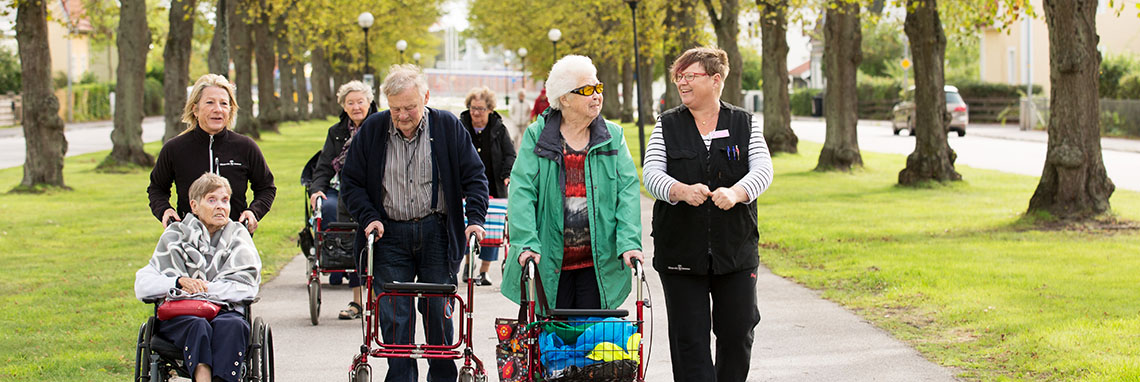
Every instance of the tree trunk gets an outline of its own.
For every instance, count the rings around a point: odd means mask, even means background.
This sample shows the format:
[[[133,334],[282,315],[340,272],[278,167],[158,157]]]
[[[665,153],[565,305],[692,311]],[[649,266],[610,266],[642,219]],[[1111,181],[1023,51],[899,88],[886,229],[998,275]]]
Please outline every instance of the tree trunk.
[[[189,74],[189,70],[194,22],[194,10],[197,5],[197,0],[172,0],[169,15],[169,32],[163,54],[165,64],[164,69],[164,96],[165,132],[163,138],[164,143],[178,135],[187,127],[181,120],[183,110],[187,100],[186,87],[192,84]],[[145,51],[138,56],[143,66],[139,72],[140,80],[145,73]],[[149,44],[148,37],[144,44]]]
[[[787,59],[789,48],[786,38],[788,0],[757,0],[757,4],[760,8],[760,25],[763,47],[762,75],[765,80],[762,87],[764,98],[764,135],[771,153],[798,153],[798,138],[791,128],[790,101],[788,90]]]
[[[230,14],[227,21],[229,25],[229,41],[234,65],[236,94],[238,106],[237,118],[235,131],[255,139],[260,138],[258,120],[253,117],[252,80],[252,52],[251,21],[247,16],[250,9],[248,1],[234,0],[228,0],[236,3],[231,9],[235,12]]]
[[[44,186],[66,187],[63,178],[63,162],[68,146],[64,133],[64,124],[59,115],[59,101],[52,92],[50,52],[48,48],[47,13],[45,1],[27,0],[17,2],[16,33],[22,76],[23,130],[26,141],[26,155],[23,180],[13,191],[37,191]]]
[[[295,88],[297,92],[296,115],[299,120],[310,120],[309,110],[310,98],[308,88],[308,83],[306,80],[303,60],[295,58],[294,68]]]
[[[282,17],[276,25],[278,52],[278,70],[280,74],[280,116],[283,121],[297,121],[296,108],[294,102],[294,79],[292,57],[290,50],[289,40],[285,30],[286,26]]]
[[[259,130],[263,132],[267,131],[278,132],[278,124],[281,119],[279,105],[275,90],[276,90],[274,71],[276,67],[275,39],[270,29],[270,23],[266,8],[266,2],[261,0],[258,13],[252,23],[255,43],[254,47],[257,66],[258,96],[258,110]]]
[[[716,32],[718,46],[727,53],[730,69],[724,83],[721,100],[727,103],[738,106],[742,105],[742,91],[741,84],[743,68],[743,61],[739,49],[737,40],[739,29],[738,24],[739,0],[720,0],[721,8],[721,13],[718,17],[711,0],[703,0],[706,7],[712,24]]]
[[[908,0],[907,9],[912,10],[907,12],[904,26],[914,60],[916,117],[914,122],[916,132],[915,151],[908,156],[906,167],[899,173],[898,182],[902,185],[915,185],[925,181],[936,181],[941,182],[961,180],[961,175],[955,171],[954,164],[957,155],[948,145],[946,130],[951,118],[950,114],[946,109],[944,85],[944,62],[946,39],[937,9],[936,0]]]
[[[324,119],[330,115],[328,112],[330,106],[327,104],[332,97],[331,93],[330,84],[331,68],[325,54],[325,49],[319,46],[311,51],[312,70],[311,74],[312,104],[311,118],[316,119]]]
[[[210,73],[218,74],[229,78],[228,28],[227,17],[231,13],[228,9],[235,6],[234,0],[218,0],[216,7],[216,22],[213,36],[208,56],[208,64]]]
[[[621,100],[616,91],[617,89],[615,85],[620,82],[620,73],[618,70],[618,64],[612,59],[600,59],[596,62],[598,71],[598,78],[602,83],[609,84],[614,87],[606,91],[603,101],[602,113],[604,118],[611,120],[620,120],[622,111]]]
[[[824,29],[825,29],[824,72],[826,83],[824,98],[824,112],[826,124],[825,142],[816,167],[816,171],[829,171],[834,170],[849,171],[856,166],[862,166],[862,160],[857,141],[857,109],[856,72],[861,59],[861,35],[859,15],[859,4],[842,0],[833,0],[826,9]]]
[[[678,89],[672,83],[668,76],[668,68],[684,51],[701,45],[697,37],[697,24],[696,20],[697,10],[697,0],[680,0],[666,6],[665,31],[666,41],[663,56],[663,61],[666,68],[666,82],[663,111],[681,105]]]
[[[111,139],[113,145],[111,153],[98,165],[100,169],[113,171],[119,166],[129,164],[150,167],[154,165],[153,157],[144,151],[141,124],[144,117],[143,105],[146,58],[151,40],[146,18],[146,7],[145,0],[122,0],[120,8],[119,38],[117,42],[119,57],[119,64],[117,68],[116,101]],[[176,78],[171,78],[169,68],[173,67],[167,54],[167,73],[164,82],[170,85]],[[177,101],[171,99],[168,91],[164,104],[169,105]],[[168,42],[167,51],[171,50]]]
[[[655,126],[655,120],[653,108],[654,102],[654,97],[652,93],[653,66],[654,64],[651,57],[647,57],[644,48],[642,54],[646,56],[641,57],[641,67],[637,74],[641,79],[641,83],[647,86],[637,86],[638,96],[638,117],[644,125],[651,126]]]
[[[1082,220],[1094,218],[1110,210],[1110,197],[1115,188],[1104,167],[1100,139],[1099,120],[1098,73],[1101,59],[1097,48],[1099,37],[1096,32],[1096,4],[1083,1],[1069,0],[1044,0],[1044,9],[1049,32],[1051,93],[1046,163],[1035,192],[1030,201],[1028,212],[1048,212],[1054,217],[1066,220]]]
[[[626,123],[634,121],[634,102],[635,96],[634,77],[634,63],[633,58],[625,58],[622,64],[622,111],[621,122]]]

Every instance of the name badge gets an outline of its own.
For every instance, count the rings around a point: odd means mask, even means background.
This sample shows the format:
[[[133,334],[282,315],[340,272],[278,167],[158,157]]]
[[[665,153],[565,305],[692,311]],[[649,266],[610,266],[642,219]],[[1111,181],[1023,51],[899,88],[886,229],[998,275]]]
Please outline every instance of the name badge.
[[[730,135],[728,130],[715,130],[709,134],[711,140],[712,139],[728,138]]]

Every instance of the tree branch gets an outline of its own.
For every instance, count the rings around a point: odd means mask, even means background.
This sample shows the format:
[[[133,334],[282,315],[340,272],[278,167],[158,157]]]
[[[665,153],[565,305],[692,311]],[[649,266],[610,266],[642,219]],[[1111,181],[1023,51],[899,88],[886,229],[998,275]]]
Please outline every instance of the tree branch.
[[[721,22],[711,1],[712,0],[702,0],[702,3],[706,6],[710,19],[711,23],[713,24],[714,28],[719,28]]]

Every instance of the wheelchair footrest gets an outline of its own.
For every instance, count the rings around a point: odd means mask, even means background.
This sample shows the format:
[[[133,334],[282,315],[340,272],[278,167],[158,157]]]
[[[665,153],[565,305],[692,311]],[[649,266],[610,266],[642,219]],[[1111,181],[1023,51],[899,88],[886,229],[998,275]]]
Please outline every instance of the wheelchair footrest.
[[[383,286],[384,290],[393,292],[410,293],[431,293],[452,294],[456,292],[458,286],[451,284],[423,283],[404,283],[392,282],[390,283],[384,283]]]
[[[617,310],[589,309],[552,309],[548,311],[548,315],[552,317],[625,317],[629,315],[628,311],[623,309]]]

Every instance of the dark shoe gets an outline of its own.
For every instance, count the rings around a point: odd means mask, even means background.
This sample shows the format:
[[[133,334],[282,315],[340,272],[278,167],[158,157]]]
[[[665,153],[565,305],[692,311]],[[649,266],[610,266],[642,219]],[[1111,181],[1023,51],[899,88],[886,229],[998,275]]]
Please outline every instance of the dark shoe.
[[[329,276],[329,284],[332,285],[340,285],[343,283],[344,273],[342,272],[334,272],[336,273],[331,273]]]
[[[491,286],[492,282],[489,278],[485,273],[481,273],[477,279],[476,280],[475,285],[482,286]]]
[[[355,302],[350,302],[347,308],[340,311],[338,315],[338,319],[344,320],[359,319],[361,316],[362,309],[360,305]]]

